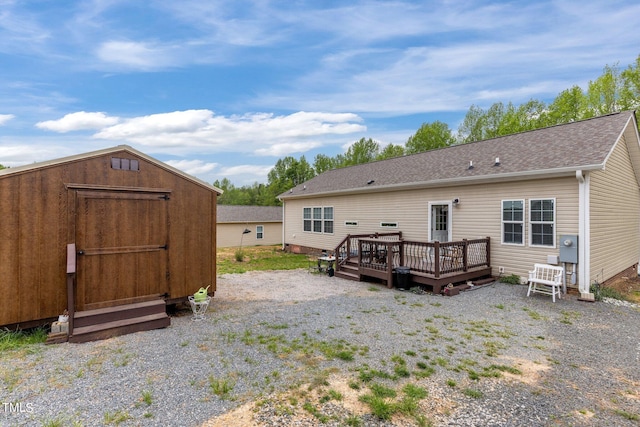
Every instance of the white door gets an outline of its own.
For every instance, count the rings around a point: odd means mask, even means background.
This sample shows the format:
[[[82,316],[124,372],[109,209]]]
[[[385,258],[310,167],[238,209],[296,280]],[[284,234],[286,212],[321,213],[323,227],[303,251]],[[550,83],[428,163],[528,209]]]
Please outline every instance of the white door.
[[[438,202],[432,202],[430,205],[429,217],[430,231],[429,241],[435,241],[446,242],[451,240],[451,202],[446,202],[442,203]]]

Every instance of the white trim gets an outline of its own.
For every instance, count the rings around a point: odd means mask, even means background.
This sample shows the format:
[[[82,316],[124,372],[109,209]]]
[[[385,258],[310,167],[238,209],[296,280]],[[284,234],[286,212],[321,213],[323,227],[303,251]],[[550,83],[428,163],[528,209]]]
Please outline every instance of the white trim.
[[[448,241],[453,241],[452,235],[453,221],[452,215],[453,211],[453,205],[451,199],[450,200],[436,201],[432,201],[428,202],[428,241],[431,242],[433,241],[432,234],[432,205],[448,205],[447,219],[447,223]]]
[[[503,199],[500,203],[501,229],[501,245],[518,246],[525,246],[525,242],[527,234],[526,219],[526,199]],[[522,209],[523,217],[521,222],[522,224],[522,243],[504,242],[504,225],[505,223],[503,215],[504,211],[504,202],[522,202]],[[516,223],[519,221],[509,221],[509,223]]]
[[[578,170],[575,174],[579,184],[578,192],[579,196],[579,222],[578,227],[579,231],[578,250],[578,286],[581,294],[586,294],[590,292],[590,286],[591,282],[590,273],[590,229],[589,225],[590,221],[590,174],[583,175],[582,171]]]

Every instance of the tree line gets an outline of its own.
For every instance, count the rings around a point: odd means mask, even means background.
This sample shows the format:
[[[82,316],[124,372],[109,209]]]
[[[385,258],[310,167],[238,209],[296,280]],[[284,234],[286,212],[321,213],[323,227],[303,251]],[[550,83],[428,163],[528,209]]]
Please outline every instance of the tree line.
[[[346,152],[332,157],[322,154],[317,154],[310,164],[304,155],[297,159],[291,156],[279,159],[268,175],[268,184],[255,183],[250,186],[236,187],[226,178],[221,181],[215,181],[214,185],[226,191],[218,200],[222,204],[261,205],[278,205],[277,196],[299,184],[329,170],[442,148],[456,144],[461,144],[570,122],[622,111],[640,108],[640,54],[634,63],[622,70],[617,65],[605,66],[602,75],[588,83],[586,90],[576,85],[561,92],[549,103],[534,99],[520,105],[496,103],[485,109],[472,104],[456,132],[452,131],[446,123],[438,121],[424,123],[403,145],[393,144],[382,145],[370,138],[362,138],[350,146]]]

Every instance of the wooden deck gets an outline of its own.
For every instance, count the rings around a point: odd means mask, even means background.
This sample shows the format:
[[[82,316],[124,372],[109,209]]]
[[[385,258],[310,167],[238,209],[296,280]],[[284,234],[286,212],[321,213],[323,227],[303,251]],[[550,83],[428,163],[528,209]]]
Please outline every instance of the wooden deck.
[[[446,242],[424,242],[403,240],[400,232],[382,235],[348,236],[336,249],[337,260],[335,276],[356,280],[363,280],[373,278],[384,281],[389,288],[394,287],[394,274],[398,267],[409,268],[409,281],[417,286],[430,287],[434,293],[439,293],[450,283],[458,283],[490,276],[491,272],[490,257],[490,238]]]

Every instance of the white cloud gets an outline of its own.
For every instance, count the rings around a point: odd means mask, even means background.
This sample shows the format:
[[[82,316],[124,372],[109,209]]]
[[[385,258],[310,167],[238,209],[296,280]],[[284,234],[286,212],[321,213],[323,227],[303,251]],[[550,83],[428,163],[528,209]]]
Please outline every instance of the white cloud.
[[[119,118],[115,117],[110,117],[102,112],[87,112],[82,111],[73,113],[65,115],[62,119],[45,121],[36,123],[36,127],[46,130],[63,133],[80,130],[91,130],[100,129],[106,126],[113,125],[119,121]]]
[[[201,160],[169,160],[164,162],[188,174],[196,176],[200,176],[205,175],[210,173],[219,167],[218,163],[205,162]]]
[[[177,61],[175,57],[177,51],[175,46],[166,46],[144,42],[124,41],[109,41],[100,45],[97,51],[97,55],[100,60],[106,63],[113,64],[129,69],[142,70],[154,70],[177,65]]]
[[[299,112],[288,115],[276,115],[264,113],[255,113],[238,116],[216,116],[211,110],[185,110],[126,119],[115,125],[106,127],[95,134],[94,138],[133,143],[153,147],[161,147],[176,152],[192,150],[207,152],[232,151],[255,154],[283,155],[308,150],[319,146],[320,142],[309,139],[321,136],[343,135],[365,131],[366,127],[359,123],[363,120],[355,114],[342,113]]]
[[[0,126],[4,125],[6,123],[16,117],[12,114],[0,114]]]

